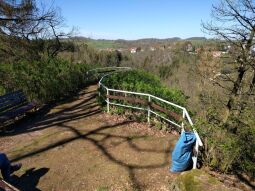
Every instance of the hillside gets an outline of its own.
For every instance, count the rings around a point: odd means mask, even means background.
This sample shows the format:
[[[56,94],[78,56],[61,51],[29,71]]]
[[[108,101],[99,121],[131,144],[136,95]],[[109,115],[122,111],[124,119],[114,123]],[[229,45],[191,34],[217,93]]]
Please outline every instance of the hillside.
[[[178,37],[166,38],[167,39],[148,38],[144,39],[132,40],[126,40],[122,39],[114,40],[98,39],[94,39],[83,37],[76,36],[78,37],[73,37],[74,40],[79,43],[85,43],[88,45],[97,49],[111,49],[109,48],[116,49],[122,48],[141,47],[160,46],[168,45],[175,42],[182,41],[195,41],[199,43],[203,43],[203,42],[207,41],[207,39],[203,37],[193,37],[185,39],[182,39]]]

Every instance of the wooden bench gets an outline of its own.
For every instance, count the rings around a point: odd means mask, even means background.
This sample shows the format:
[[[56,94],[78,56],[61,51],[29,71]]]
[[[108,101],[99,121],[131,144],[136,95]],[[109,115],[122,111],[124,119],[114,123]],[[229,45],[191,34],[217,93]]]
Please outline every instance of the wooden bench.
[[[1,179],[0,180],[0,191],[20,191],[18,189],[8,183]]]
[[[13,92],[3,95],[4,96],[0,96],[0,129],[2,129],[2,127],[5,131],[5,127],[19,119],[25,116],[26,114],[27,113],[36,109],[36,104],[28,101],[26,97],[22,91],[20,90],[18,91]]]

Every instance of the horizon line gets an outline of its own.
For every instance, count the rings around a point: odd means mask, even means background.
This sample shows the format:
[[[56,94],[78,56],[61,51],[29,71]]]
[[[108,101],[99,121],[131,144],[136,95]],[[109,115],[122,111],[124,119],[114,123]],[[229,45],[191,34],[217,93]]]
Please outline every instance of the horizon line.
[[[173,39],[186,40],[193,38],[199,38],[203,39],[202,38],[206,40],[210,39],[214,39],[212,38],[208,38],[204,36],[195,36],[184,38],[179,37],[177,36],[171,37],[161,38],[153,37],[137,38],[132,39],[116,38],[101,38],[91,37],[84,35],[77,35],[73,37],[76,38],[84,38],[94,40],[111,40],[116,41],[120,40],[129,41],[133,41],[144,40],[148,39],[163,40]]]

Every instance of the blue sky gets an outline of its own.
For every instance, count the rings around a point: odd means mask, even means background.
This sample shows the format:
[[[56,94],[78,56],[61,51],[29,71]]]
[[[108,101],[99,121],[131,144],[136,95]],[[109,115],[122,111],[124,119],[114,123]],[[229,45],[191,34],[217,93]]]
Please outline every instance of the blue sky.
[[[79,35],[97,39],[99,38],[110,39],[128,39],[153,38],[162,38],[177,37],[186,38],[196,36],[206,36],[201,30],[201,20],[205,21],[210,19],[211,9],[213,3],[217,3],[219,0],[55,0],[54,5],[60,7],[62,15],[66,19],[66,23],[69,27],[74,26],[79,29]],[[43,2],[51,2],[47,0]]]

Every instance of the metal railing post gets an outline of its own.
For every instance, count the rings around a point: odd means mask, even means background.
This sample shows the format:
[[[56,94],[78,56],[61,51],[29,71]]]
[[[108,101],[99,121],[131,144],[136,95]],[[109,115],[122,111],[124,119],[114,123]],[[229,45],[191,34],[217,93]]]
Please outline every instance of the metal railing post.
[[[184,118],[182,120],[181,127],[181,129],[182,127],[181,132],[184,132],[184,126],[185,114],[185,110],[183,110],[182,118]]]
[[[85,79],[88,80],[89,76],[88,78],[89,74],[88,76],[89,72],[88,70],[86,73],[86,75]]]
[[[98,93],[99,97],[101,96],[100,89],[100,81],[98,84],[98,89],[99,89]]]
[[[195,147],[195,153],[193,157],[192,156],[193,164],[193,169],[196,169],[197,167],[197,161],[199,149],[199,145],[198,140],[196,140]]]
[[[109,94],[109,91],[107,87],[106,91],[107,89],[107,111],[109,114],[110,109],[109,96],[108,98]]]
[[[147,117],[147,121],[150,125],[150,114],[151,116],[150,107],[151,98],[152,97],[148,96],[148,108],[147,106],[148,113]]]

